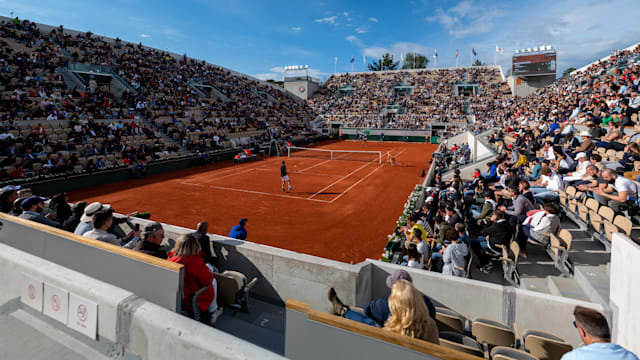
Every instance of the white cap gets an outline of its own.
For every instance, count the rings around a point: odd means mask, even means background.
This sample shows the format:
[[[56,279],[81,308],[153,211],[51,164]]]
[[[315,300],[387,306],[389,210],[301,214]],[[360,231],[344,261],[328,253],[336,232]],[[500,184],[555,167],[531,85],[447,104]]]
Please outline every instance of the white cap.
[[[585,152],[579,152],[576,156],[575,158],[576,160],[582,158],[587,158],[587,156]]]
[[[587,131],[582,131],[580,134],[580,136],[592,137],[592,135]]]

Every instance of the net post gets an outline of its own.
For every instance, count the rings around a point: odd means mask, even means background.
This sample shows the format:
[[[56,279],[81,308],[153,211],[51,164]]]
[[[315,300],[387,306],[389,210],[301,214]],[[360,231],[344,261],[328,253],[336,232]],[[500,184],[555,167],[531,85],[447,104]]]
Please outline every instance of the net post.
[[[287,157],[291,157],[291,147],[289,146],[287,146]]]
[[[378,152],[379,158],[379,164],[382,164],[382,155],[380,151]]]
[[[334,151],[330,151],[330,159],[333,160],[334,160]]]

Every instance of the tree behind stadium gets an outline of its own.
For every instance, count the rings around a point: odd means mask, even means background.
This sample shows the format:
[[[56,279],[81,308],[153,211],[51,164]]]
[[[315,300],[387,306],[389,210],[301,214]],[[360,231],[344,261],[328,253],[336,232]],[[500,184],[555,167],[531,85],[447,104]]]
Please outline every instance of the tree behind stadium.
[[[429,59],[425,56],[420,54],[407,53],[402,68],[403,69],[422,69],[427,68],[429,63]]]
[[[380,59],[372,61],[373,63],[368,64],[368,69],[371,71],[396,70],[398,67],[399,63],[393,61],[393,55],[389,54],[390,53],[385,53]]]

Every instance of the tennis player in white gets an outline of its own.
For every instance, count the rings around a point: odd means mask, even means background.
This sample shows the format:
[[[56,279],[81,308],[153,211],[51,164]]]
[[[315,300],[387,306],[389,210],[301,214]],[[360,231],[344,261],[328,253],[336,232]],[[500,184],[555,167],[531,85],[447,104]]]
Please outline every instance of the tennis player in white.
[[[288,183],[288,190],[292,192],[292,188],[290,179],[287,173],[285,162],[286,161],[282,161],[281,168],[280,166],[282,185],[282,191],[285,191],[285,182]]]

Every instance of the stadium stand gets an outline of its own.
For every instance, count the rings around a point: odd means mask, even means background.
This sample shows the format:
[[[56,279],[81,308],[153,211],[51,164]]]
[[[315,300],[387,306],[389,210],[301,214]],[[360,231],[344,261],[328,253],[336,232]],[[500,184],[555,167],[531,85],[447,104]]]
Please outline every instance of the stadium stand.
[[[422,128],[433,122],[459,123],[463,141],[443,142],[415,208],[395,234],[390,262],[369,259],[359,264],[346,264],[210,234],[195,235],[193,230],[115,214],[101,204],[91,217],[88,210],[97,206],[48,202],[13,186],[2,187],[0,223],[0,318],[12,328],[0,330],[8,354],[26,354],[18,339],[41,325],[57,329],[58,342],[44,332],[36,336],[48,351],[68,357],[108,357],[158,359],[205,355],[215,358],[265,358],[322,359],[331,358],[556,359],[579,345],[572,309],[584,305],[609,317],[617,339],[632,348],[638,324],[631,315],[634,259],[640,255],[637,239],[639,183],[629,171],[638,169],[640,137],[633,136],[637,120],[640,48],[619,52],[522,100],[508,97],[502,76],[494,67],[333,75],[308,105],[264,84],[208,64],[117,40],[109,41],[89,33],[72,35],[60,27],[46,32],[27,20],[1,23],[2,93],[0,112],[4,128],[0,140],[5,157],[2,180],[140,164],[190,152],[202,152],[277,140],[301,139],[311,133],[306,123],[317,113],[354,127]],[[95,334],[79,341],[68,318],[59,322],[48,314],[44,294],[62,289],[70,299],[77,297],[95,303]],[[61,229],[68,220],[91,224],[117,244],[90,239]],[[211,328],[206,322],[212,300],[227,309]],[[477,87],[475,96],[453,95],[455,85]],[[84,69],[110,77],[109,85],[99,76],[69,75]],[[388,319],[375,319],[373,307],[381,302]],[[476,141],[494,148],[479,158]],[[541,259],[554,262],[554,270],[541,269]],[[402,313],[411,326],[394,327]],[[335,288],[345,302],[333,296],[327,301],[327,291]],[[169,256],[170,262],[147,254]],[[138,237],[136,224],[145,230]]]

